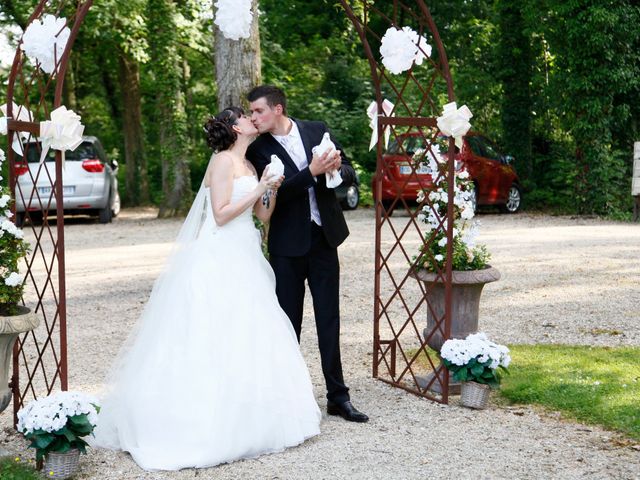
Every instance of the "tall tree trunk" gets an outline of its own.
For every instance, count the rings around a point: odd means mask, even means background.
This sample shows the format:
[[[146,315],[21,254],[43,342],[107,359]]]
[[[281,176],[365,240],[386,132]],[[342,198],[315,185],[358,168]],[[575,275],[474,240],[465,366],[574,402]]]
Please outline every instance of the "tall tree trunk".
[[[139,67],[138,62],[123,51],[119,51],[119,77],[120,87],[122,94],[123,112],[124,159],[126,166],[125,188],[127,203],[133,206],[150,203],[147,165],[144,148],[144,134],[142,124],[141,101]]]
[[[77,112],[78,111],[76,89],[76,82],[77,62],[76,57],[72,52],[70,56],[67,70],[63,85],[63,98],[64,104],[67,108]]]
[[[191,191],[189,169],[190,148],[187,131],[187,120],[183,88],[183,80],[184,72],[179,53],[179,41],[176,22],[177,15],[175,2],[171,0],[148,0],[147,11],[149,29],[148,36],[150,51],[150,67],[155,81],[156,97],[155,122],[158,129],[160,162],[161,160],[163,198],[158,215],[160,218],[183,214],[191,203]]]
[[[251,28],[251,34],[249,38],[236,41],[225,38],[220,31],[218,27],[214,25],[215,60],[216,78],[218,89],[218,106],[220,111],[229,106],[238,106],[249,107],[245,96],[252,88],[261,83],[261,62],[258,11],[258,0],[252,0],[253,21]],[[214,6],[214,15],[216,10]]]

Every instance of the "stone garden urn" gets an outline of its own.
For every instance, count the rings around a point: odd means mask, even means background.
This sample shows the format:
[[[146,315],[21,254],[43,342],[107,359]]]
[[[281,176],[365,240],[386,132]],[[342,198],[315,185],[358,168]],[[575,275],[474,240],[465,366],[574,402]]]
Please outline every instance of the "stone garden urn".
[[[13,348],[16,340],[20,334],[35,329],[40,324],[39,316],[32,312],[28,308],[20,306],[18,314],[10,316],[6,316],[0,315],[0,413],[5,410],[11,401],[12,391],[8,386],[9,372],[11,365]]]
[[[501,275],[498,270],[490,266],[482,270],[452,271],[452,304],[450,337],[463,340],[467,335],[478,332],[479,307],[481,294],[485,284],[499,280]],[[443,318],[445,310],[445,284],[435,273],[422,269],[412,271],[411,276],[426,284],[427,299],[431,308],[427,308],[427,325],[423,332],[425,339],[436,326],[435,318]],[[428,346],[438,352],[446,340],[438,329],[427,342]],[[460,393],[460,384],[449,382],[449,393],[456,394]],[[430,382],[433,374],[431,376],[419,378],[418,383],[423,387]],[[439,392],[440,383],[434,382],[432,389]]]

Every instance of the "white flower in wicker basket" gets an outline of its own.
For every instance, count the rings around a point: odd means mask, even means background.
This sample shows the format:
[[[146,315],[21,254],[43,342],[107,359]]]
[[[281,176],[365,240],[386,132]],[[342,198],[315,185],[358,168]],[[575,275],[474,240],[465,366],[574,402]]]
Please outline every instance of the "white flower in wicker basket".
[[[32,442],[30,446],[36,448],[36,456],[38,460],[50,453],[64,453],[74,448],[84,453],[87,443],[81,438],[91,434],[97,424],[99,408],[97,400],[92,396],[77,392],[59,392],[43,398],[32,401],[18,412],[18,431],[24,434],[25,438]]]
[[[511,361],[508,347],[491,342],[484,333],[469,334],[465,339],[449,339],[441,346],[440,355],[444,364],[452,374],[454,380],[460,382],[472,381],[498,388],[500,381],[500,371],[508,372],[507,368]]]

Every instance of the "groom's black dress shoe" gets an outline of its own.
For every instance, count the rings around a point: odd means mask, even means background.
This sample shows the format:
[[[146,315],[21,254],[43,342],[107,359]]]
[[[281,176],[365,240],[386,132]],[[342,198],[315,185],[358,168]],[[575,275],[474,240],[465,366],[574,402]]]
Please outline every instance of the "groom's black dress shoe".
[[[362,423],[369,421],[369,417],[359,411],[352,405],[350,401],[347,401],[342,403],[337,404],[330,402],[327,403],[327,413],[330,415],[338,415],[348,421]]]

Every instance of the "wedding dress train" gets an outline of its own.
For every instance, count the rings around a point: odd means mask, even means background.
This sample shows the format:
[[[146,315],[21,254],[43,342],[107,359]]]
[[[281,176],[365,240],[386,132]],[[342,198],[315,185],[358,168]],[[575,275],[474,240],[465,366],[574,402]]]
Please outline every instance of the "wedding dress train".
[[[174,256],[167,271],[157,281],[137,327],[114,368],[109,390],[103,402],[93,445],[128,451],[141,467],[148,470],[175,470],[188,467],[204,467],[283,450],[319,433],[320,412],[314,397],[311,382],[292,327],[276,298],[274,275],[260,248],[260,236],[254,225],[250,208],[224,226],[216,226],[210,205],[208,188],[203,187],[195,200],[203,205],[194,215],[201,215],[188,248]],[[246,176],[234,179],[232,203],[256,188],[256,177]]]

